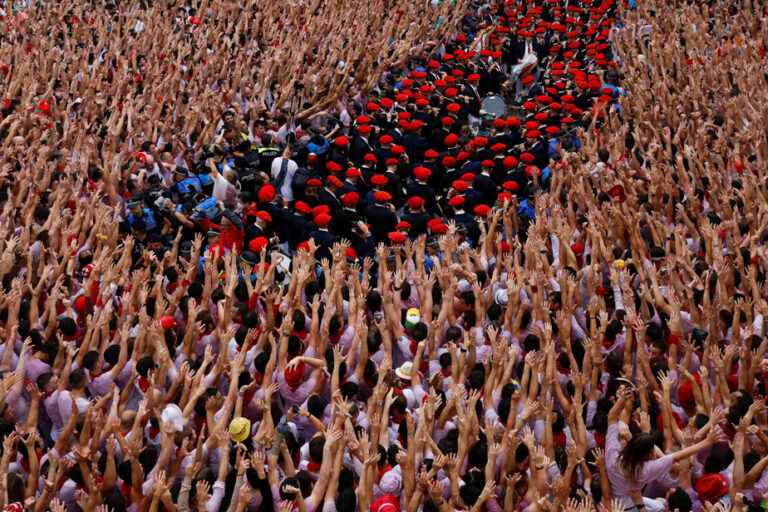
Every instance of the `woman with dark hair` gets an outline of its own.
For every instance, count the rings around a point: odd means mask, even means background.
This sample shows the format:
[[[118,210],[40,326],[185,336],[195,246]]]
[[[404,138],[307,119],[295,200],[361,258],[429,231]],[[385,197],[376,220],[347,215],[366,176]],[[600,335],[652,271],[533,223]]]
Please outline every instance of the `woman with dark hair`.
[[[623,386],[617,392],[618,397],[608,415],[608,429],[606,439],[606,465],[609,479],[612,486],[614,498],[621,500],[626,509],[636,509],[640,512],[647,508],[649,512],[661,512],[665,506],[663,500],[641,497],[641,491],[646,484],[660,477],[669,471],[674,463],[696,454],[702,450],[710,447],[721,440],[721,434],[712,427],[704,440],[669,454],[665,454],[656,448],[655,441],[656,437],[651,433],[643,432],[631,435],[628,426],[620,418],[627,407],[634,400],[634,390]]]

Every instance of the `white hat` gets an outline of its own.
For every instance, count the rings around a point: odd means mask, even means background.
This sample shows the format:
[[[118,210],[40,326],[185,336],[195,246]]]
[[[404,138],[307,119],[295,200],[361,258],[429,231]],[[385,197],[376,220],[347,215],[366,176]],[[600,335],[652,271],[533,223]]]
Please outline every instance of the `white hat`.
[[[182,431],[186,423],[186,419],[183,417],[182,412],[178,405],[174,404],[168,404],[163,410],[161,414],[161,419],[163,422],[172,424],[175,431],[179,432]]]
[[[414,370],[412,362],[408,361],[408,362],[403,363],[400,367],[395,370],[395,374],[401,379],[410,380],[412,379],[412,375]]]
[[[494,297],[496,303],[503,306],[507,304],[508,302],[508,293],[506,289],[502,288],[500,288],[495,292]]]
[[[396,468],[386,472],[381,478],[379,483],[379,487],[384,494],[398,495],[400,492],[402,484],[402,477],[396,465]]]

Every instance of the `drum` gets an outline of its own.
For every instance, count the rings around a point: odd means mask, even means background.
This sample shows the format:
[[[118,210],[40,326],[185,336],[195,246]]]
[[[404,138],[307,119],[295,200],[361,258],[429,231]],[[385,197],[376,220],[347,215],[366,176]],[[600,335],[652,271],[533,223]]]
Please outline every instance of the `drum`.
[[[481,103],[481,116],[484,117],[488,116],[494,118],[504,117],[507,113],[507,108],[506,101],[500,95],[490,94],[483,99]]]

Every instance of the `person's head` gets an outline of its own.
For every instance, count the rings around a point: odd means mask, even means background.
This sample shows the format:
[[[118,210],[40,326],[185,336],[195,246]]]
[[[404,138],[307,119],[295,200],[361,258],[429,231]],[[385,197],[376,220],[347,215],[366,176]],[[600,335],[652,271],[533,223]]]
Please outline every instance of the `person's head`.
[[[639,433],[632,436],[620,453],[619,459],[621,467],[625,474],[630,478],[636,478],[639,470],[643,463],[649,460],[654,452],[655,442],[655,435],[648,433]]]
[[[667,496],[667,510],[681,512],[692,512],[692,501],[689,494],[680,487],[670,491]]]

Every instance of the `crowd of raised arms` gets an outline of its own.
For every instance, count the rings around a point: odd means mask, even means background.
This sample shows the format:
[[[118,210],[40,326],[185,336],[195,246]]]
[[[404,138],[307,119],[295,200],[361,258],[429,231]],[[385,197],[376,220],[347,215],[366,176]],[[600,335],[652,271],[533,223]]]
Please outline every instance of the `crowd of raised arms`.
[[[750,512],[768,509],[768,134],[768,7],[750,0],[239,0],[6,0],[0,10],[0,501],[2,511],[397,512]]]

